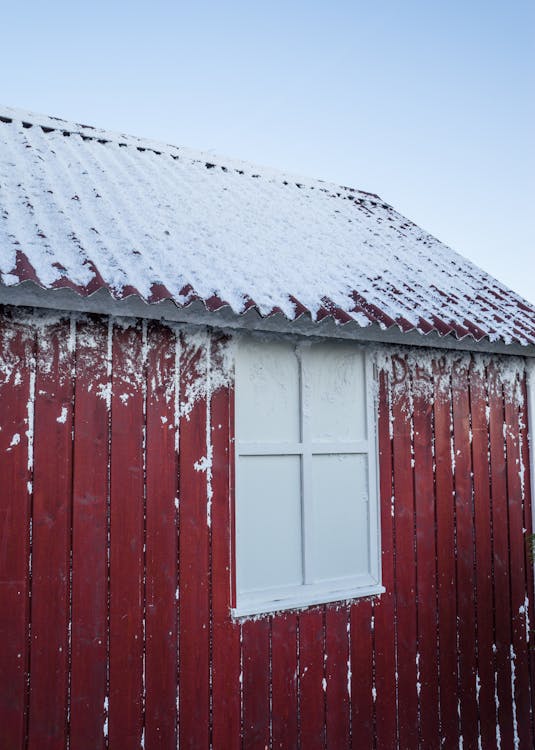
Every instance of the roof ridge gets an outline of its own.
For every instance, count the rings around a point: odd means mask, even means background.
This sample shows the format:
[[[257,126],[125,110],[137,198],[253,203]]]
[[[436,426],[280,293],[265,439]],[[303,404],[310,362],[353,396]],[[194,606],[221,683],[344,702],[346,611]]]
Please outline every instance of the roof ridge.
[[[248,173],[250,177],[267,179],[271,181],[280,181],[285,185],[293,184],[299,188],[319,189],[327,192],[331,189],[336,197],[342,197],[339,191],[358,194],[369,199],[380,201],[384,207],[392,208],[376,193],[317,178],[290,173],[280,169],[214,153],[184,146],[177,146],[155,140],[108,130],[56,117],[0,105],[0,123],[20,123],[24,128],[39,127],[46,133],[59,132],[66,136],[79,135],[85,140],[92,140],[102,143],[115,143],[121,147],[134,147],[139,151],[150,151],[157,155],[167,154],[174,159],[187,158],[193,163],[203,163],[207,169],[218,167],[225,171],[235,171],[241,174]]]

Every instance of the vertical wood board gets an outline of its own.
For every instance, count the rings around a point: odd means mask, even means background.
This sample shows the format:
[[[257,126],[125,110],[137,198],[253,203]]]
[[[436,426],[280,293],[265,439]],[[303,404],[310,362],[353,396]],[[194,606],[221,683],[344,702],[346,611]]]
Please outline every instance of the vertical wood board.
[[[35,333],[7,319],[0,318],[0,346],[1,358],[0,381],[0,474],[2,485],[0,496],[0,641],[2,645],[0,654],[0,747],[21,748],[26,734],[27,711],[27,684],[29,664],[30,558],[30,534],[32,493],[33,411],[35,392],[35,365],[34,361]]]
[[[108,327],[101,320],[78,322],[76,334],[76,363],[73,462],[72,576],[72,638],[71,661],[70,742],[72,750],[96,750],[105,746],[104,725],[104,708],[107,695],[107,628],[109,587],[107,550],[108,538],[109,399],[107,395],[111,386],[107,357],[108,351]]]
[[[127,750],[139,747],[143,734],[143,685],[144,561],[144,394],[143,334],[141,325],[131,326],[117,325],[113,330],[111,417],[110,524],[110,592],[109,738],[110,746],[118,745]]]

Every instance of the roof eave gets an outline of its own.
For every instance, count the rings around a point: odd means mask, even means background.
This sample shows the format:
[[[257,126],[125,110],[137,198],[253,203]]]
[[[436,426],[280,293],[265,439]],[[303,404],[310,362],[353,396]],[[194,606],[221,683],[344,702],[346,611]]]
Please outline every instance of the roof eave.
[[[70,288],[44,289],[30,280],[13,286],[0,285],[0,304],[7,305],[38,308],[69,312],[80,312],[160,320],[184,324],[209,326],[227,330],[249,330],[316,337],[340,338],[359,341],[502,354],[535,358],[535,345],[525,345],[500,341],[490,341],[487,337],[477,341],[470,335],[460,339],[453,335],[442,335],[435,331],[424,334],[415,330],[404,332],[396,326],[384,329],[374,322],[365,328],[352,322],[341,325],[331,315],[316,323],[309,315],[302,315],[293,321],[278,313],[263,318],[255,307],[242,314],[236,314],[229,306],[213,311],[208,310],[202,301],[196,301],[185,307],[179,307],[170,299],[150,304],[138,296],[133,295],[120,300],[114,298],[105,287],[88,296],[82,296]]]

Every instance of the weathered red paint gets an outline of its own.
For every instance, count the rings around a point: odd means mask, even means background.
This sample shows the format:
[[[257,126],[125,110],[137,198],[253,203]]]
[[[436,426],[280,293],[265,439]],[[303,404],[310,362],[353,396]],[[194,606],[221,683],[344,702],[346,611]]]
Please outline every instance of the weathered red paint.
[[[420,370],[413,378],[414,438],[414,476],[417,576],[418,606],[417,610],[418,628],[418,661],[417,668],[419,687],[420,736],[422,746],[429,750],[440,747],[438,648],[437,582],[435,525],[434,456],[431,448],[433,437],[433,408],[432,404],[433,388],[432,375]]]
[[[363,747],[372,747],[374,738],[374,725],[373,660],[374,655],[373,644],[372,605],[370,601],[365,600],[352,605],[350,612],[350,653],[351,675],[350,679],[351,699],[351,734],[357,747],[360,743]],[[395,707],[395,692],[394,694],[394,709]]]
[[[299,735],[300,747],[320,750],[325,747],[325,694],[323,686],[324,674],[324,621],[322,608],[314,608],[299,615],[299,704],[300,730]]]
[[[178,485],[178,464],[175,446],[177,427],[175,420],[176,370],[176,339],[162,331],[161,326],[149,325],[147,337],[146,450],[146,546],[145,569],[145,661],[146,684],[145,689],[145,741],[147,747],[164,748],[175,746],[177,742],[177,673],[178,633],[176,594],[178,583],[177,561],[178,557],[178,538],[176,532]]]
[[[14,371],[0,376],[0,474],[2,486],[0,493],[0,642],[0,675],[0,747],[22,748],[26,734],[29,616],[29,575],[31,490],[28,486],[32,473],[28,465],[28,402],[30,398],[30,364],[34,350],[34,335],[20,326],[0,317],[0,338],[3,346],[9,346]],[[15,375],[18,371],[20,379],[17,385]]]
[[[110,550],[109,741],[111,746],[120,745],[127,750],[139,747],[143,731],[143,681],[144,549],[144,467],[143,463],[144,387],[143,343],[141,325],[129,328],[117,327],[113,330],[111,415],[110,506]]]
[[[69,350],[69,323],[59,323],[49,328],[46,336],[39,336],[37,344],[37,365],[35,387],[35,418],[33,464],[33,500],[31,606],[30,681],[28,739],[28,750],[50,750],[63,748],[67,724],[67,708],[69,669],[70,567],[71,537],[72,447],[72,400],[73,392],[71,374],[73,352]]]
[[[233,395],[231,385],[226,385],[211,396],[211,432],[213,463],[212,468],[212,502],[211,545],[212,601],[212,746],[236,750],[241,747],[241,737],[240,626],[229,618],[229,608],[233,600],[232,596],[231,577],[233,566],[231,548],[229,544],[233,527],[232,509],[233,485]],[[215,339],[212,344],[211,358],[216,366],[220,363],[224,339]]]
[[[446,366],[445,360],[440,359],[435,366],[434,383],[435,460],[436,464],[435,482],[438,586],[438,602],[440,699],[439,703],[441,736],[444,747],[459,747],[458,700],[457,617],[456,595],[454,490],[452,462],[453,440],[453,427],[451,415],[451,375]]]
[[[519,412],[516,398],[504,398],[504,412],[505,424],[509,518],[510,554],[511,574],[510,578],[512,627],[512,644],[513,652],[509,652],[514,662],[514,693],[516,708],[516,721],[518,728],[519,747],[532,747],[534,743],[531,731],[530,700],[530,682],[529,661],[525,659],[518,659],[518,654],[526,653],[527,642],[524,610],[527,595],[525,570],[526,566],[526,545],[517,544],[516,540],[522,539],[524,524],[522,488],[520,471]],[[516,378],[508,384],[514,396],[518,395],[521,386]]]
[[[286,613],[272,619],[271,657],[272,667],[272,734],[273,748],[280,750],[290,747],[297,747],[298,739],[298,703],[297,698],[298,664],[297,617],[294,613]]]
[[[453,442],[454,458],[456,561],[458,624],[460,726],[463,739],[463,746],[477,750],[478,740],[478,710],[476,692],[477,662],[476,644],[475,603],[477,593],[475,575],[475,560],[472,475],[470,432],[470,411],[468,381],[469,358],[463,357],[453,363],[452,380],[452,410],[454,438]]]
[[[530,499],[532,495],[532,484],[533,480],[528,469],[524,474],[524,479],[522,491],[524,526],[529,539],[533,533],[532,511]],[[533,430],[533,422],[528,426],[526,410],[520,410],[519,427],[520,453],[521,466],[529,469],[530,463],[530,456],[528,430]],[[533,562],[526,546],[525,553],[527,558],[525,570],[526,576],[526,588],[528,600],[528,607],[524,615],[526,622],[531,623],[535,622],[534,591]],[[530,633],[530,646],[529,650],[530,660],[530,684],[532,699],[534,701],[535,685],[535,650],[531,641],[533,637],[533,629]],[[521,384],[522,399],[524,404],[528,404],[527,383],[525,379]],[[531,711],[531,728],[532,734],[535,738],[535,711]]]
[[[492,749],[497,747],[496,732],[496,709],[494,693],[494,622],[491,614],[494,610],[493,567],[490,480],[490,470],[488,458],[489,442],[489,434],[486,413],[488,398],[485,373],[472,365],[470,373],[470,401],[471,415],[475,534],[477,607],[476,612],[477,626],[479,693],[479,721],[483,747]]]
[[[0,519],[0,632],[1,636],[0,745],[7,748],[72,748],[157,748],[187,747],[232,750],[255,748],[452,748],[457,746],[496,748],[496,716],[503,750],[532,746],[533,655],[526,638],[526,601],[533,622],[533,579],[524,541],[531,528],[530,487],[524,382],[504,378],[497,358],[483,364],[468,355],[438,355],[433,367],[418,367],[413,358],[397,353],[395,367],[380,373],[378,422],[384,595],[235,622],[229,614],[233,601],[233,398],[231,382],[211,392],[207,381],[191,403],[184,405],[186,391],[206,378],[207,357],[216,367],[226,344],[221,335],[181,333],[158,323],[114,322],[110,340],[107,318],[65,320],[35,327],[5,312],[0,325],[0,357],[9,356],[13,372],[0,375]],[[37,355],[34,419],[28,421],[33,355]],[[28,468],[28,433],[34,437],[33,465]]]
[[[393,432],[393,450],[396,552],[395,585],[398,665],[403,667],[398,669],[398,726],[400,747],[416,747],[418,743],[418,728],[417,653],[418,642],[417,623],[416,556],[414,530],[414,478],[412,464],[411,422],[412,418],[411,397],[408,366],[404,359],[397,357],[395,361],[395,379],[392,392]]]
[[[492,362],[489,366],[489,420],[493,542],[494,553],[493,564],[495,595],[495,645],[496,689],[499,705],[497,718],[502,742],[507,747],[513,747],[513,704],[511,692],[510,650],[511,638],[511,629],[509,533],[507,494],[506,460],[503,431],[504,419],[503,388],[495,367]]]
[[[326,747],[333,750],[337,748],[349,746],[350,730],[350,717],[348,683],[347,675],[349,658],[350,640],[347,635],[350,627],[350,615],[353,608],[348,612],[346,607],[327,607],[325,615],[325,653],[326,657],[325,670],[326,714]]]
[[[109,429],[109,412],[106,401],[98,393],[110,386],[107,358],[107,344],[108,328],[101,320],[80,323],[77,330],[73,462],[72,579],[72,628],[70,706],[70,740],[73,747],[88,750],[103,748],[105,744],[103,729],[105,719],[104,706],[107,694],[107,626],[109,589],[107,563]]]
[[[261,750],[270,744],[270,696],[271,668],[270,654],[271,624],[269,618],[263,618],[257,621],[247,621],[242,625],[243,693],[243,738],[244,746],[256,750]]]
[[[207,400],[205,392],[186,414],[180,416],[179,435],[179,599],[179,736],[181,748],[195,749],[209,746],[210,734],[210,575],[207,509],[207,475],[200,464],[207,451]],[[195,341],[189,343],[181,339],[180,387],[182,394],[195,383],[206,364],[207,352]]]
[[[376,698],[375,703],[375,718],[376,748],[396,748],[397,738],[397,697],[396,674],[397,670],[396,651],[394,581],[394,545],[392,501],[393,496],[392,477],[392,439],[390,433],[390,413],[391,403],[389,383],[386,373],[382,372],[379,376],[378,415],[378,440],[380,472],[381,532],[382,562],[382,579],[386,592],[374,602],[374,649]],[[359,649],[358,641],[352,648]],[[353,678],[358,684],[358,675]]]

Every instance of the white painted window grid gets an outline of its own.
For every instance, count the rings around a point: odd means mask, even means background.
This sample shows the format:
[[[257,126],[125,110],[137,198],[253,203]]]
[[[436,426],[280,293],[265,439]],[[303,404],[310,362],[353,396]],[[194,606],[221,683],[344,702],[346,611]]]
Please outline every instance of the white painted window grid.
[[[291,609],[300,609],[322,603],[326,603],[379,594],[385,591],[381,581],[380,509],[378,477],[377,411],[375,400],[375,373],[372,358],[364,348],[357,349],[364,354],[366,438],[357,440],[313,440],[311,428],[311,390],[308,386],[308,372],[303,351],[310,346],[307,341],[294,345],[299,364],[299,399],[300,441],[241,441],[236,434],[235,451],[236,485],[236,518],[239,511],[240,495],[243,489],[240,485],[240,458],[266,456],[295,456],[301,459],[301,545],[303,582],[299,585],[268,588],[257,591],[240,592],[236,585],[236,606],[231,610],[234,618]],[[367,528],[361,530],[368,547],[368,570],[365,574],[351,575],[325,581],[314,580],[314,521],[312,511],[312,462],[314,456],[337,456],[363,455],[367,458],[368,521]],[[239,578],[239,541],[236,533],[236,573]],[[238,399],[240,384],[237,380],[236,391]]]

